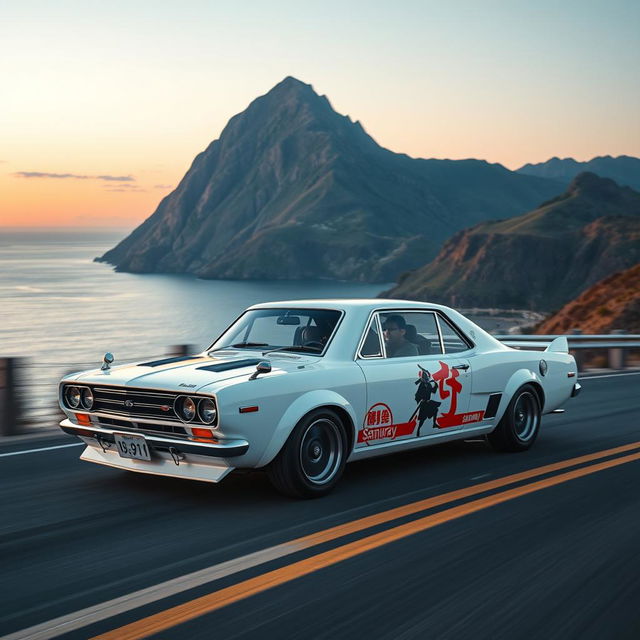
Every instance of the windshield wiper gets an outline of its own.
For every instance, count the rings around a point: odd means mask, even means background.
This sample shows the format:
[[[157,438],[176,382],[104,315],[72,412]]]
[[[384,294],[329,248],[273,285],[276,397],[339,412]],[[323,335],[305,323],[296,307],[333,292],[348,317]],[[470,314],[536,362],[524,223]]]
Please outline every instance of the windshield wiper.
[[[269,346],[268,343],[250,342],[240,342],[242,343],[237,343],[230,346],[234,348],[256,347],[262,347]]]
[[[208,351],[208,354],[218,351],[231,348],[239,348],[260,347],[264,347],[269,346],[268,343],[248,342],[237,343],[232,345],[228,345],[224,347],[221,347],[214,349]]]
[[[262,353],[263,356],[269,353],[281,351],[294,351],[299,352],[318,353],[322,352],[322,348],[300,345],[294,345],[292,346],[285,346],[271,349]]]

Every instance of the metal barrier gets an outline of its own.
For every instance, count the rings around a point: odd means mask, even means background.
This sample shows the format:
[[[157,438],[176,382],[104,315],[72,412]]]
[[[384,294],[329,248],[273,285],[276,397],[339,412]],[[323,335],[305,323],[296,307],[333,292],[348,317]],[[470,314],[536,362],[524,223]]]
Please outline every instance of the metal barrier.
[[[22,395],[20,392],[19,376],[20,358],[9,357],[7,358],[0,358],[0,436],[14,435],[20,432],[21,428],[21,419],[23,414],[21,410],[21,403]]]
[[[606,352],[607,368],[616,369],[626,369],[629,349],[640,349],[640,334],[629,334],[622,330],[615,330],[611,334],[591,335],[584,335],[578,332],[564,335],[567,339],[570,351],[575,357],[579,370],[585,370],[585,351],[595,352],[602,351]],[[544,350],[558,335],[496,335],[493,336],[510,347],[525,349]]]
[[[14,358],[0,357],[0,436],[16,435],[50,426],[54,426],[65,417],[57,402],[57,380],[70,373],[95,368],[99,362],[64,364],[39,361],[31,365],[26,358]],[[195,345],[172,345],[165,350],[169,357],[194,354]],[[33,378],[44,377],[36,375],[43,369],[50,369],[57,364],[59,371],[54,383],[46,383],[42,380],[34,383]],[[132,357],[126,359],[129,361],[143,361],[157,358],[157,353],[152,356]],[[41,400],[35,404],[31,403],[34,398]],[[22,401],[28,397],[29,403]]]
[[[30,398],[41,395],[36,392],[46,385],[35,386],[25,380],[24,373],[32,367],[51,367],[50,363],[39,362],[35,365],[28,366],[22,358],[0,358],[0,437],[24,432],[25,428],[35,429],[45,426],[54,426],[63,416],[55,398],[36,407],[26,406],[21,400],[28,395]],[[602,351],[606,352],[608,367],[614,369],[624,369],[627,365],[629,350],[640,349],[640,335],[630,334],[620,331],[605,335],[584,335],[577,333],[566,335],[570,350],[576,359],[580,371],[584,370],[585,361],[584,352]],[[525,349],[544,350],[558,335],[509,335],[494,335],[498,340],[511,347]],[[187,355],[194,352],[192,345],[175,345],[167,349],[168,355]],[[77,371],[95,367],[97,362],[81,363],[63,368],[67,371]],[[47,391],[51,391],[51,385],[47,385],[47,390],[41,394],[43,398]],[[130,360],[145,360],[145,358],[131,358]]]

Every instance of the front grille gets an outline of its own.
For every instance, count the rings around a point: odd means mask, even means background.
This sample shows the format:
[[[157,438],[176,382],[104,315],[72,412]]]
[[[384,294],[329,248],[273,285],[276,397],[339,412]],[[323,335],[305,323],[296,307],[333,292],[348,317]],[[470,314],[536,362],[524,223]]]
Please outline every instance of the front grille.
[[[179,419],[174,410],[174,401],[180,396],[188,395],[183,393],[159,391],[144,389],[133,389],[125,387],[108,387],[91,385],[94,401],[90,413],[108,414],[109,417],[98,417],[105,425],[111,418],[115,426],[122,426],[126,419],[129,427],[147,431],[152,430],[175,434],[187,434],[182,425],[202,425],[210,428],[216,424],[203,423],[197,413],[193,420],[187,423]],[[149,419],[176,424],[174,425],[140,424],[135,426],[127,421],[144,421]],[[191,393],[190,396],[198,403],[198,398],[209,397]]]
[[[115,416],[123,416],[129,418],[151,418],[164,421],[181,422],[175,414],[173,408],[175,398],[181,394],[135,389],[108,387],[97,387],[93,387],[94,402],[92,412],[99,412],[108,413]]]

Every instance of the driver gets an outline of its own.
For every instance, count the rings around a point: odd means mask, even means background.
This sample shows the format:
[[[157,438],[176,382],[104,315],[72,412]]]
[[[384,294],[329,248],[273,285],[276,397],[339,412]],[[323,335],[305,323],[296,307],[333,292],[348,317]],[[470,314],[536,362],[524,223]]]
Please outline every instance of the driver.
[[[419,355],[417,346],[406,339],[406,322],[403,316],[397,314],[393,314],[386,317],[386,320],[383,326],[383,334],[387,353],[387,357],[402,357]]]

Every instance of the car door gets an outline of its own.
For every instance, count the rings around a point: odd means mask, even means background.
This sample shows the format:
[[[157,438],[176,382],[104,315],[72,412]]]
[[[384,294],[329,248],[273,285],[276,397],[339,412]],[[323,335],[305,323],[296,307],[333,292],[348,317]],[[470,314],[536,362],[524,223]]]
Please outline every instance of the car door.
[[[373,313],[363,338],[357,361],[365,376],[367,391],[367,409],[359,426],[356,444],[357,448],[429,437],[445,431],[460,431],[464,425],[464,416],[469,403],[471,387],[468,360],[458,357],[456,353],[446,354],[436,314],[430,311],[386,310]],[[405,339],[392,348],[392,336],[398,329]],[[405,342],[415,345],[415,349],[408,347]]]

